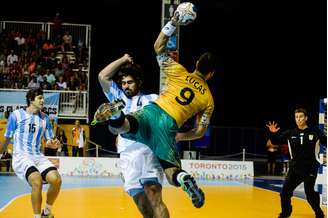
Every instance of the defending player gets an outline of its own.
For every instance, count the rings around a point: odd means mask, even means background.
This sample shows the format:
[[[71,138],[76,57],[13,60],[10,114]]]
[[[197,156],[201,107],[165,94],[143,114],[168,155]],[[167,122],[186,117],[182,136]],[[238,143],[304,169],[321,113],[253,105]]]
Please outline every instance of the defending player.
[[[61,185],[61,178],[56,168],[41,152],[41,138],[44,137],[47,141],[47,146],[51,148],[57,148],[61,146],[59,141],[54,138],[53,129],[47,115],[41,111],[44,105],[43,91],[40,89],[32,89],[28,91],[26,96],[27,106],[26,110],[22,109],[15,110],[10,114],[5,135],[5,142],[0,147],[0,154],[6,148],[12,136],[14,140],[13,151],[13,159],[12,161],[13,169],[17,176],[21,179],[28,182],[32,189],[31,192],[31,197],[32,207],[34,214],[34,218],[51,218],[55,217],[51,213],[51,209],[59,193]],[[46,204],[41,215],[42,193],[42,187],[43,181],[44,181],[50,184],[47,194]]]
[[[124,179],[124,187],[127,192],[133,199],[139,210],[145,218],[157,218],[161,217],[166,218],[170,216],[168,210],[162,199],[162,191],[163,171],[157,159],[149,148],[145,145],[138,142],[123,138],[119,135],[117,139],[117,150],[120,155],[120,163],[122,172]],[[153,101],[158,97],[156,94],[144,95],[140,92],[142,82],[140,78],[141,72],[139,65],[133,63],[133,59],[130,55],[126,54],[125,55],[106,66],[99,74],[98,78],[104,92],[108,100],[112,102],[118,99],[122,99],[125,103],[123,111],[125,113],[136,111]],[[114,82],[113,78],[117,72],[119,83]]]
[[[320,164],[318,160],[318,155],[320,143],[323,143],[326,147],[327,140],[325,135],[316,129],[308,127],[307,122],[308,117],[305,109],[301,108],[295,110],[295,121],[297,128],[287,130],[279,133],[280,128],[276,122],[270,122],[266,125],[271,133],[271,138],[274,143],[281,144],[287,140],[290,148],[291,162],[290,160],[289,170],[280,195],[281,201],[281,211],[279,218],[289,217],[292,212],[291,198],[296,187],[304,181],[304,188],[307,200],[314,211],[317,218],[323,218],[324,214],[320,207],[320,198],[319,193],[314,190],[315,183]]]

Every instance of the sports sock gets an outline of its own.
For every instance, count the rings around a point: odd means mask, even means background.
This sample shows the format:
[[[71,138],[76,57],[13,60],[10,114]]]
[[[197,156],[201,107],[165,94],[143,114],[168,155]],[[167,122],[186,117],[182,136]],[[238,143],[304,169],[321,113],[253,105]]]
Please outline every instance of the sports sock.
[[[176,178],[177,182],[181,185],[183,185],[184,181],[184,177],[187,175],[190,175],[184,171],[180,171],[177,175]]]

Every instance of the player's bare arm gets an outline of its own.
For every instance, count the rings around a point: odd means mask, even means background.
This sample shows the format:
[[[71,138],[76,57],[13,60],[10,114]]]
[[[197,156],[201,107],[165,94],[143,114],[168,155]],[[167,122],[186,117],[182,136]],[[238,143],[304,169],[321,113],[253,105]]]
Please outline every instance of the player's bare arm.
[[[166,44],[170,36],[175,32],[177,23],[177,15],[174,15],[169,23],[165,25],[163,29],[159,34],[154,44],[154,49],[157,55],[158,55],[165,52],[165,50]],[[168,31],[163,31],[166,30]]]
[[[128,63],[128,62],[133,63],[133,61],[132,57],[128,54],[124,54],[122,57],[112,62],[103,69],[101,71],[98,76],[98,78],[99,82],[102,87],[103,91],[106,92],[108,91],[110,86],[111,86],[112,80],[111,80],[115,74],[123,64]]]
[[[180,141],[193,140],[198,139],[204,136],[205,132],[206,132],[209,125],[209,121],[210,117],[207,113],[202,113],[202,114],[197,116],[196,121],[196,127],[186,132],[176,134],[176,141]]]

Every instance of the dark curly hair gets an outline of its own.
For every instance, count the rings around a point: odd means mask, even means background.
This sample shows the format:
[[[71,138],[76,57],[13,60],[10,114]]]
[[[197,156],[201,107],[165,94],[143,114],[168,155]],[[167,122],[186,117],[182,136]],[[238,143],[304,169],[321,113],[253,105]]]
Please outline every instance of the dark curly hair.
[[[35,97],[39,95],[43,95],[43,90],[40,88],[33,88],[35,89],[31,89],[27,92],[26,97],[27,106],[29,106],[32,100],[33,102],[35,98]]]
[[[121,65],[120,71],[119,71],[117,80],[119,84],[121,84],[123,77],[130,76],[134,79],[139,86],[140,88],[142,81],[141,76],[143,73],[142,69],[141,69],[140,65],[132,63],[127,63],[122,66]]]

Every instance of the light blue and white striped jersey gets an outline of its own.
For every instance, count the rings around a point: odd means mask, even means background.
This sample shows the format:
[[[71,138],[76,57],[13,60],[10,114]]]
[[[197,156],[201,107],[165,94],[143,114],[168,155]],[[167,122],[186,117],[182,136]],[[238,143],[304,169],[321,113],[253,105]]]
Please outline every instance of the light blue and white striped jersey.
[[[137,95],[130,98],[127,97],[123,91],[119,88],[117,84],[113,81],[110,87],[108,93],[104,92],[105,95],[109,101],[110,102],[120,98],[124,101],[126,105],[122,111],[126,114],[136,111],[140,109],[151,102],[155,101],[158,96],[159,95],[155,94],[144,95],[140,93]],[[127,139],[124,138],[119,135],[117,139],[117,152],[119,153],[123,151],[128,147],[133,145],[134,146],[145,146],[147,145]]]
[[[27,112],[23,109],[20,109],[13,111],[9,117],[5,134],[5,138],[9,138],[13,137],[14,144],[13,147],[13,154],[22,153],[34,155],[41,155],[41,137],[44,136],[46,140],[52,139],[54,135],[53,134],[53,129],[48,116],[45,113],[41,112],[37,114],[32,114]]]

